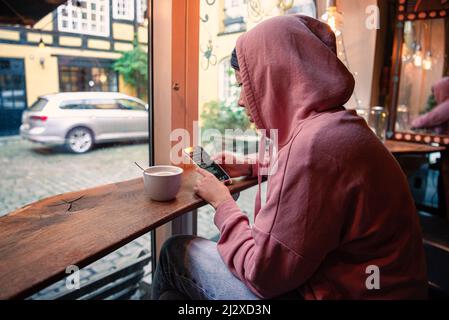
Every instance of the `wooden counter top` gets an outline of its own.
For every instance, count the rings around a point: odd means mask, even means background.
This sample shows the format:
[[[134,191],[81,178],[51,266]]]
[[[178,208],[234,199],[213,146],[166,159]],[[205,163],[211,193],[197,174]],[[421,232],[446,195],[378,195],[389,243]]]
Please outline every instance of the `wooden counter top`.
[[[185,170],[181,189],[176,200],[168,203],[154,202],[143,194],[143,179],[139,179],[107,185],[86,190],[51,197],[26,206],[0,218],[0,299],[24,298],[65,277],[65,268],[70,265],[75,265],[81,268],[97,260],[142,235],[182,215],[207,204],[193,193],[193,188],[197,175],[191,166]],[[258,180],[240,180],[230,187],[232,193],[236,193],[256,185]]]

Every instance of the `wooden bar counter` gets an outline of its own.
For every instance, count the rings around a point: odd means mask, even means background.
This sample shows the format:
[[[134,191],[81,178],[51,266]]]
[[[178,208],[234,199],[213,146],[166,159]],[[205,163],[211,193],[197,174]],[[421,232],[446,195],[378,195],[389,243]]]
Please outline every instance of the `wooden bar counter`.
[[[166,203],[151,201],[143,192],[143,179],[139,179],[107,185],[86,190],[50,197],[19,209],[0,219],[0,299],[24,298],[67,276],[65,270],[68,265],[75,265],[81,268],[95,261],[148,232],[186,213],[206,205],[206,203],[194,194],[193,189],[197,176],[192,166],[188,167],[183,174],[182,186],[176,200]],[[236,181],[230,188],[232,193],[237,193],[258,184],[256,179]]]

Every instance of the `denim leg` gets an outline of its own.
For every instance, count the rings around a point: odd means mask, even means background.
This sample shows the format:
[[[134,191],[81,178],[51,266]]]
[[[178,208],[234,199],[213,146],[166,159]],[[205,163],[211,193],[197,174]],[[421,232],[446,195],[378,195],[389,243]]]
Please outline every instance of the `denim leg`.
[[[205,300],[260,300],[243,283],[230,272],[222,260],[217,250],[216,243],[200,238],[192,236],[176,236],[167,240],[162,247],[159,260],[152,287],[152,299],[158,300],[167,299],[184,300],[182,299]]]

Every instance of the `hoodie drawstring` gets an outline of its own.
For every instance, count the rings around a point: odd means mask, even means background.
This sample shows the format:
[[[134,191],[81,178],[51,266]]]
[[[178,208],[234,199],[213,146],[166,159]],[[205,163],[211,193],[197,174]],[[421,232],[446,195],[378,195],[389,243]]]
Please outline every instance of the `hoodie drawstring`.
[[[262,189],[261,191],[262,177],[262,172],[261,168],[266,168],[265,157],[266,141],[266,137],[265,133],[261,135],[260,143],[258,161],[258,191],[256,196],[255,205],[254,219],[256,218],[261,209],[262,201],[261,202],[261,197]],[[271,145],[270,148],[271,150]]]

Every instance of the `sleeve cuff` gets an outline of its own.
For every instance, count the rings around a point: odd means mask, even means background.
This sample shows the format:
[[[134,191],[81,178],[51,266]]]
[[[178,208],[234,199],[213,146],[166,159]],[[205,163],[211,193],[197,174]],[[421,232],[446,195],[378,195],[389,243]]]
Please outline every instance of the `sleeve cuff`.
[[[217,207],[216,212],[214,218],[214,222],[218,229],[221,230],[223,225],[224,225],[226,220],[237,213],[240,213],[240,210],[237,204],[233,199],[230,199],[222,203]]]

